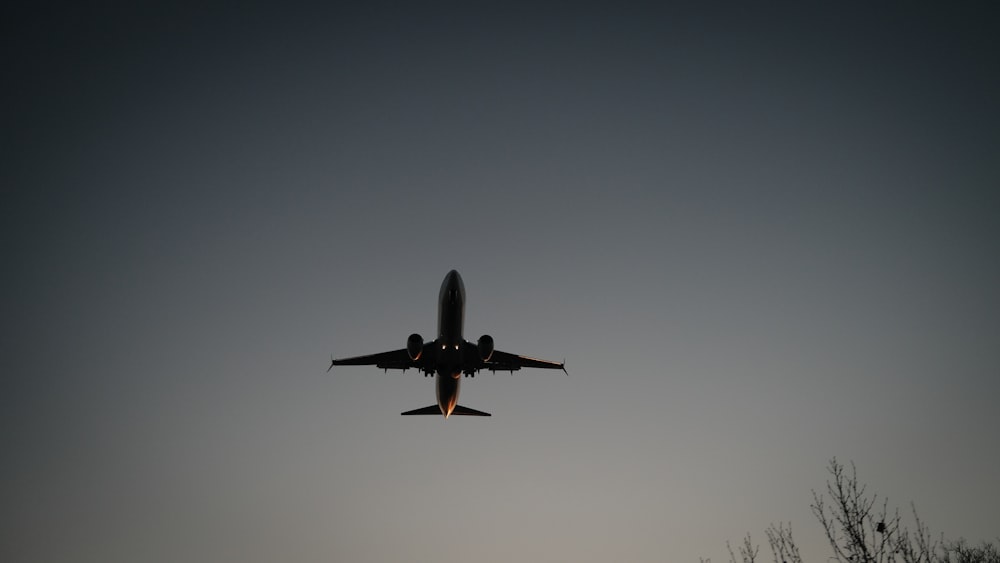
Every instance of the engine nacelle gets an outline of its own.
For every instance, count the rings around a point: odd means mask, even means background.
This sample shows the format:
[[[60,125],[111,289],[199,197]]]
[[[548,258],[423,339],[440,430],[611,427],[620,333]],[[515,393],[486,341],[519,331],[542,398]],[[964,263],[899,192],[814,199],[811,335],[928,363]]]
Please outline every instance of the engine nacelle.
[[[483,335],[478,339],[477,346],[480,357],[482,361],[489,361],[494,351],[494,342],[492,337],[488,335]]]
[[[422,353],[423,347],[423,339],[419,334],[415,333],[409,336],[407,340],[407,352],[411,360],[415,361],[419,359]]]

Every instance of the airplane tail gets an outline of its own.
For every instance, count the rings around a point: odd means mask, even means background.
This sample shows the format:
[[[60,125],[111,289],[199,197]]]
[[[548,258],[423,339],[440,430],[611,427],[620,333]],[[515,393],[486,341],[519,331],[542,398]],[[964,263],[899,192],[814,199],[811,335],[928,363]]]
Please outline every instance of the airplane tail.
[[[490,413],[483,412],[459,405],[456,405],[451,414],[453,416],[480,416],[491,417]],[[439,406],[435,404],[430,406],[401,413],[402,416],[419,415],[441,415],[442,413]]]

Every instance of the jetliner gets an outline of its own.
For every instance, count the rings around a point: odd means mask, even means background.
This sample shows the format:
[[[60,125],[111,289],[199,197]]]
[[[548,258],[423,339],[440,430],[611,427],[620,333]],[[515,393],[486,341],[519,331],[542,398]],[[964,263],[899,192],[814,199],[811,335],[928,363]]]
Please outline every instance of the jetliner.
[[[401,413],[401,415],[443,415],[445,419],[452,415],[479,416],[492,415],[457,404],[462,376],[473,377],[479,370],[502,371],[518,371],[523,367],[553,369],[562,369],[566,374],[565,364],[531,358],[495,350],[493,338],[488,335],[481,336],[475,344],[464,340],[463,333],[465,302],[465,290],[463,280],[457,271],[452,270],[445,277],[439,293],[438,336],[434,341],[425,343],[421,335],[415,333],[408,336],[406,348],[376,354],[331,360],[329,371],[335,366],[350,365],[374,365],[383,370],[416,368],[424,372],[424,377],[437,375],[437,404]]]

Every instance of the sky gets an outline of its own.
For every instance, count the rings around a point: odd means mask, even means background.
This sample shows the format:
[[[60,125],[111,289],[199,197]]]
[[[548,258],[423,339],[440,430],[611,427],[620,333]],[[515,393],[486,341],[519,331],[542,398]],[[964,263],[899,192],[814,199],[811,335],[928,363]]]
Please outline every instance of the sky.
[[[912,501],[933,533],[978,542],[1000,535],[997,432],[1000,423],[1000,58],[996,14],[985,4],[694,4],[422,5],[376,2],[314,10],[289,6],[110,2],[89,7],[15,6],[4,18],[3,200],[0,347],[0,560],[17,562],[622,561],[722,561],[748,531],[762,544],[769,523],[791,522],[805,560],[824,561],[832,554],[810,509],[811,490],[824,490],[829,459],[856,463],[861,481],[905,512]],[[467,290],[466,339],[491,334],[499,350],[565,362],[570,376],[538,369],[465,380],[460,404],[494,413],[491,419],[398,416],[435,402],[431,378],[350,366],[326,372],[329,359],[401,348],[412,331],[434,338],[439,284],[451,268],[461,272]]]

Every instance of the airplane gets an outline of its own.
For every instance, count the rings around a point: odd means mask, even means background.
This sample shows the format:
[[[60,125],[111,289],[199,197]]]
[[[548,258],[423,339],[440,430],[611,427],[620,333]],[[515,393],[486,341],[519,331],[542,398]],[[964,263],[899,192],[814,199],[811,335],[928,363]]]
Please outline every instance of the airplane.
[[[561,369],[568,375],[564,362],[559,363],[507,353],[494,349],[494,341],[490,335],[482,335],[475,344],[463,339],[465,303],[465,290],[463,281],[457,270],[451,270],[445,277],[439,292],[438,335],[434,341],[425,343],[420,334],[415,333],[408,336],[406,348],[376,354],[337,359],[332,359],[328,372],[335,366],[356,365],[374,365],[384,370],[416,368],[424,372],[424,377],[437,375],[436,388],[437,404],[401,413],[402,416],[417,415],[443,415],[445,419],[452,415],[475,416],[491,416],[491,414],[466,407],[457,404],[462,376],[473,377],[480,370],[515,372],[523,367],[550,369]]]

